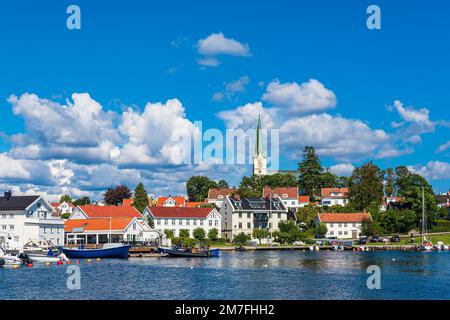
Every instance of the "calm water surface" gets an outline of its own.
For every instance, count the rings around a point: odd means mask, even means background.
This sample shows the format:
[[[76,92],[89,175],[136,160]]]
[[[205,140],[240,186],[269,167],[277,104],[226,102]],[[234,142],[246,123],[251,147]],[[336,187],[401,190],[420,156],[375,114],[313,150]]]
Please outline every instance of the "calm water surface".
[[[315,252],[281,251],[279,252],[221,252],[221,257],[208,259],[160,258],[138,258],[126,260],[105,260],[88,264],[82,261],[79,265],[81,272],[81,290],[69,290],[66,284],[68,276],[66,273],[68,266],[38,266],[16,270],[0,268],[0,299],[199,299],[409,299],[450,299],[450,252],[434,253],[400,252]],[[382,269],[381,290],[367,290],[366,282],[369,275],[365,271],[369,265],[377,265]]]

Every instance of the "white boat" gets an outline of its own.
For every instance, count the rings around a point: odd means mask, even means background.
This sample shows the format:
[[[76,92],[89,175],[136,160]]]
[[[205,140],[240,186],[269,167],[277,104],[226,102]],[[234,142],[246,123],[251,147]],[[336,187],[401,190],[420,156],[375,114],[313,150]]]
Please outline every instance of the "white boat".
[[[442,241],[440,241],[436,244],[438,245],[433,246],[434,249],[438,251],[442,251],[449,250],[449,246],[444,244]]]
[[[54,263],[60,261],[70,261],[64,253],[54,252],[54,248],[58,251],[55,247],[50,241],[44,240],[32,240],[25,244],[22,250],[33,262],[40,263]]]
[[[23,260],[18,257],[18,256],[6,253],[0,246],[0,266],[3,267],[8,267],[19,266],[23,264]]]

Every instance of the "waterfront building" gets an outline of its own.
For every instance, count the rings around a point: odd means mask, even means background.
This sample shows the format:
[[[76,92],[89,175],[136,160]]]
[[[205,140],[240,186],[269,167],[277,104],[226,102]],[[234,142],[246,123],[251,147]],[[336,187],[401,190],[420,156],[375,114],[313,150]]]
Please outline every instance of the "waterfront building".
[[[226,196],[230,196],[238,193],[238,189],[234,188],[213,188],[208,190],[208,196],[206,200],[208,204],[214,204],[217,208],[221,208],[223,202]]]
[[[289,187],[271,188],[267,186],[263,188],[263,198],[272,197],[279,197],[283,202],[285,206],[289,209],[297,209],[305,206],[309,204],[309,196],[298,196],[298,187]]]
[[[225,239],[232,240],[238,233],[244,233],[252,237],[253,229],[260,228],[272,232],[279,230],[278,226],[281,221],[286,221],[288,210],[281,199],[279,197],[255,198],[245,198],[226,196],[225,200],[222,205],[220,211],[222,217],[222,232]]]
[[[104,206],[86,205],[76,207],[65,223],[65,242],[68,244],[99,244],[111,242],[148,242],[158,240],[159,234],[150,228],[146,221],[146,217],[139,212],[134,206]]]
[[[64,221],[52,215],[53,207],[39,195],[27,196],[15,196],[9,191],[4,193],[4,197],[0,197],[0,243],[19,247],[32,240],[46,240],[50,241],[56,245],[62,245],[64,240]]]
[[[53,215],[57,216],[61,216],[63,214],[71,214],[73,210],[75,207],[73,204],[65,201],[66,202],[58,203],[60,202],[55,202],[51,203],[51,205],[53,208]]]
[[[207,234],[213,228],[217,229],[220,238],[221,234],[221,215],[216,208],[201,208],[193,207],[195,208],[181,207],[147,207],[144,213],[148,215],[150,220],[152,220],[154,229],[160,232],[164,232],[164,230],[172,230],[176,237],[180,236],[180,230],[188,230],[190,237],[193,237],[193,231],[197,228],[203,228]]]
[[[367,219],[372,220],[370,213],[319,213],[316,218],[315,222],[316,226],[323,222],[327,228],[326,238],[346,239],[355,239],[359,238],[361,231],[361,225],[363,220]]]
[[[348,203],[348,188],[321,188],[321,205],[324,206],[330,206],[337,205],[346,206]]]

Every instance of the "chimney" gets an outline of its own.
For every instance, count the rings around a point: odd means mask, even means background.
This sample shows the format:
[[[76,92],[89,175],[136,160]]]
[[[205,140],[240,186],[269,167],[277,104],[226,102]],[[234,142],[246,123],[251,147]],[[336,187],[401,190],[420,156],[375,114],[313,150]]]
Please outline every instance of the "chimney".
[[[11,198],[12,194],[11,190],[4,192],[4,197],[6,200],[7,201]]]

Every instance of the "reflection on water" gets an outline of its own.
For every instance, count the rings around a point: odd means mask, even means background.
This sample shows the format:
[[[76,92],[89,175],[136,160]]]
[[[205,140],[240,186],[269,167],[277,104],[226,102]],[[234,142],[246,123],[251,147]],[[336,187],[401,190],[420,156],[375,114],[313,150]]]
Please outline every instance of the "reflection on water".
[[[66,286],[66,266],[38,266],[16,270],[0,269],[0,299],[211,299],[450,299],[450,253],[429,253],[385,251],[375,252],[334,252],[269,251],[267,252],[222,252],[219,258],[204,259],[188,258],[140,258],[125,260],[107,260],[90,264],[80,263],[82,290],[76,291],[68,290]],[[370,290],[366,288],[367,267],[371,265],[378,265],[382,272],[382,290]]]

